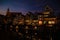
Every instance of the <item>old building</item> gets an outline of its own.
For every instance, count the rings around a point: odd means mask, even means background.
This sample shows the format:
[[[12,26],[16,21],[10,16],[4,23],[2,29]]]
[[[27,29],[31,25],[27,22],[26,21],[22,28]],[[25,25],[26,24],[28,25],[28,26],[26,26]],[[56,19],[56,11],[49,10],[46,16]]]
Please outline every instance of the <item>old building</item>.
[[[32,18],[31,13],[27,13],[24,18],[25,18],[25,23],[26,25],[30,25],[32,23],[32,19],[31,16]]]
[[[48,5],[44,7],[44,11],[40,12],[38,12],[34,14],[31,12],[26,13],[26,15],[24,15],[20,12],[10,12],[9,7],[7,10],[7,15],[6,13],[7,19],[7,21],[12,21],[14,25],[15,24],[19,24],[20,26],[20,24],[33,25],[41,25],[48,24],[46,25],[51,24],[56,24],[56,15],[55,17],[54,12],[52,8],[51,9]]]
[[[56,24],[56,21],[57,19],[56,19],[56,16],[54,15],[54,12],[52,8],[49,7],[48,5],[47,6],[45,6],[45,8],[43,12],[40,13],[38,13],[38,20],[39,20],[39,24],[41,25],[42,23],[43,25],[45,24],[49,26],[52,26],[53,24]],[[52,25],[51,24],[52,24]]]
[[[6,15],[7,17],[7,21],[11,20],[12,22],[12,24],[24,24],[24,14],[23,16],[21,12],[10,12],[9,8],[8,7]]]

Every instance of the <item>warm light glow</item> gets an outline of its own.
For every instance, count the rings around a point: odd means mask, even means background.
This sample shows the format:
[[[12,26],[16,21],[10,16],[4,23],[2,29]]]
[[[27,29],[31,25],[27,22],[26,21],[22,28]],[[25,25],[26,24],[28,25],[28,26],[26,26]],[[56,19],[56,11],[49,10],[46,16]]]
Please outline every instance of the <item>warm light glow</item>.
[[[38,20],[33,20],[33,22],[38,22]]]
[[[16,32],[18,32],[18,28],[20,27],[16,26]]]
[[[32,23],[33,27],[35,24],[36,23]]]
[[[44,24],[46,24],[46,21],[44,21]]]
[[[42,21],[39,21],[39,24],[42,25]]]
[[[37,29],[37,26],[35,26],[34,29]]]
[[[52,24],[55,24],[55,21],[52,21]]]
[[[11,32],[13,27],[13,26],[11,24],[10,29]]]
[[[52,24],[52,22],[50,21],[48,21],[48,24]]]
[[[42,14],[49,14],[51,12],[45,12]]]
[[[39,15],[39,17],[42,17],[42,15]]]
[[[26,26],[25,29],[28,29],[28,26]]]
[[[31,20],[25,20],[26,24],[29,25],[31,24]]]
[[[16,30],[18,27],[19,26],[16,26]]]
[[[55,21],[49,21],[48,24],[55,24]]]
[[[26,22],[30,22],[30,20],[26,20]]]
[[[54,21],[57,19],[55,18],[44,18],[44,20],[49,21],[49,20]]]
[[[22,36],[22,33],[18,32],[20,33],[17,34]]]
[[[19,22],[19,24],[22,24],[24,22]]]
[[[44,17],[48,17],[48,15],[44,15]]]
[[[39,18],[39,20],[42,20],[42,18]]]

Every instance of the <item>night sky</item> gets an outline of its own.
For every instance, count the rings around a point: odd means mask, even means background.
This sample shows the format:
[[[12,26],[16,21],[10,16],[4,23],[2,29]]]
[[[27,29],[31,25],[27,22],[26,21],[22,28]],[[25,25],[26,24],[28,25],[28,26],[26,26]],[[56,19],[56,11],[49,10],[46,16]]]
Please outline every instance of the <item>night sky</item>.
[[[23,14],[29,11],[35,12],[36,11],[42,11],[44,8],[44,6],[48,5],[52,8],[53,8],[56,13],[60,11],[60,4],[59,6],[60,2],[59,0],[0,0],[0,14],[4,14],[5,15],[8,7],[10,10],[10,11],[17,12],[22,12]]]

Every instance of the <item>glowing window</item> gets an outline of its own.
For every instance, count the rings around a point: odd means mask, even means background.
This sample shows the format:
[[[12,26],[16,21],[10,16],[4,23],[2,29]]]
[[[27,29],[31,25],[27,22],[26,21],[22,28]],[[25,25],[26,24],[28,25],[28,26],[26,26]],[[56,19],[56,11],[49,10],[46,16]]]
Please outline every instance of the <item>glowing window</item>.
[[[11,25],[10,27],[12,28],[14,26]]]
[[[48,21],[48,24],[52,24],[52,22],[50,21]]]
[[[39,20],[42,20],[42,18],[39,18]]]
[[[35,29],[37,29],[36,25],[34,28]]]
[[[55,24],[55,21],[52,21],[52,24]]]
[[[29,22],[31,20],[26,20],[26,22]]]
[[[48,17],[48,15],[44,15],[44,17]]]
[[[42,17],[42,15],[39,15],[39,17]]]
[[[46,21],[44,21],[44,24],[46,24]]]
[[[16,30],[18,27],[19,26],[16,26]]]
[[[33,22],[38,22],[38,20],[33,20]]]
[[[32,25],[35,25],[35,23],[32,23]]]
[[[44,14],[49,14],[51,12],[44,12]]]
[[[22,24],[24,22],[19,22],[19,24]]]
[[[25,29],[28,29],[28,26],[26,26]]]
[[[55,24],[55,21],[49,21],[48,24]]]

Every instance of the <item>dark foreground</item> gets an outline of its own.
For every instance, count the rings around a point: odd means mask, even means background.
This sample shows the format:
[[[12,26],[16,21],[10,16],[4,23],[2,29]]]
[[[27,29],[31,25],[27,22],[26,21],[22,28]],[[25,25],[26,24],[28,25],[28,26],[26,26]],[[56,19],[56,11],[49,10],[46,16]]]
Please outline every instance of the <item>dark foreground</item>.
[[[37,25],[37,29],[33,29],[35,28],[31,26],[30,25],[28,29],[25,29],[25,26],[19,26],[19,30],[20,31],[16,32],[16,29],[12,28],[12,32],[9,28],[7,29],[8,28],[3,29],[5,28],[0,28],[0,40],[60,40],[60,29],[57,30],[52,27],[52,28],[45,27],[45,29],[43,25],[43,27],[38,27]],[[13,29],[14,29],[14,30],[13,31]]]

